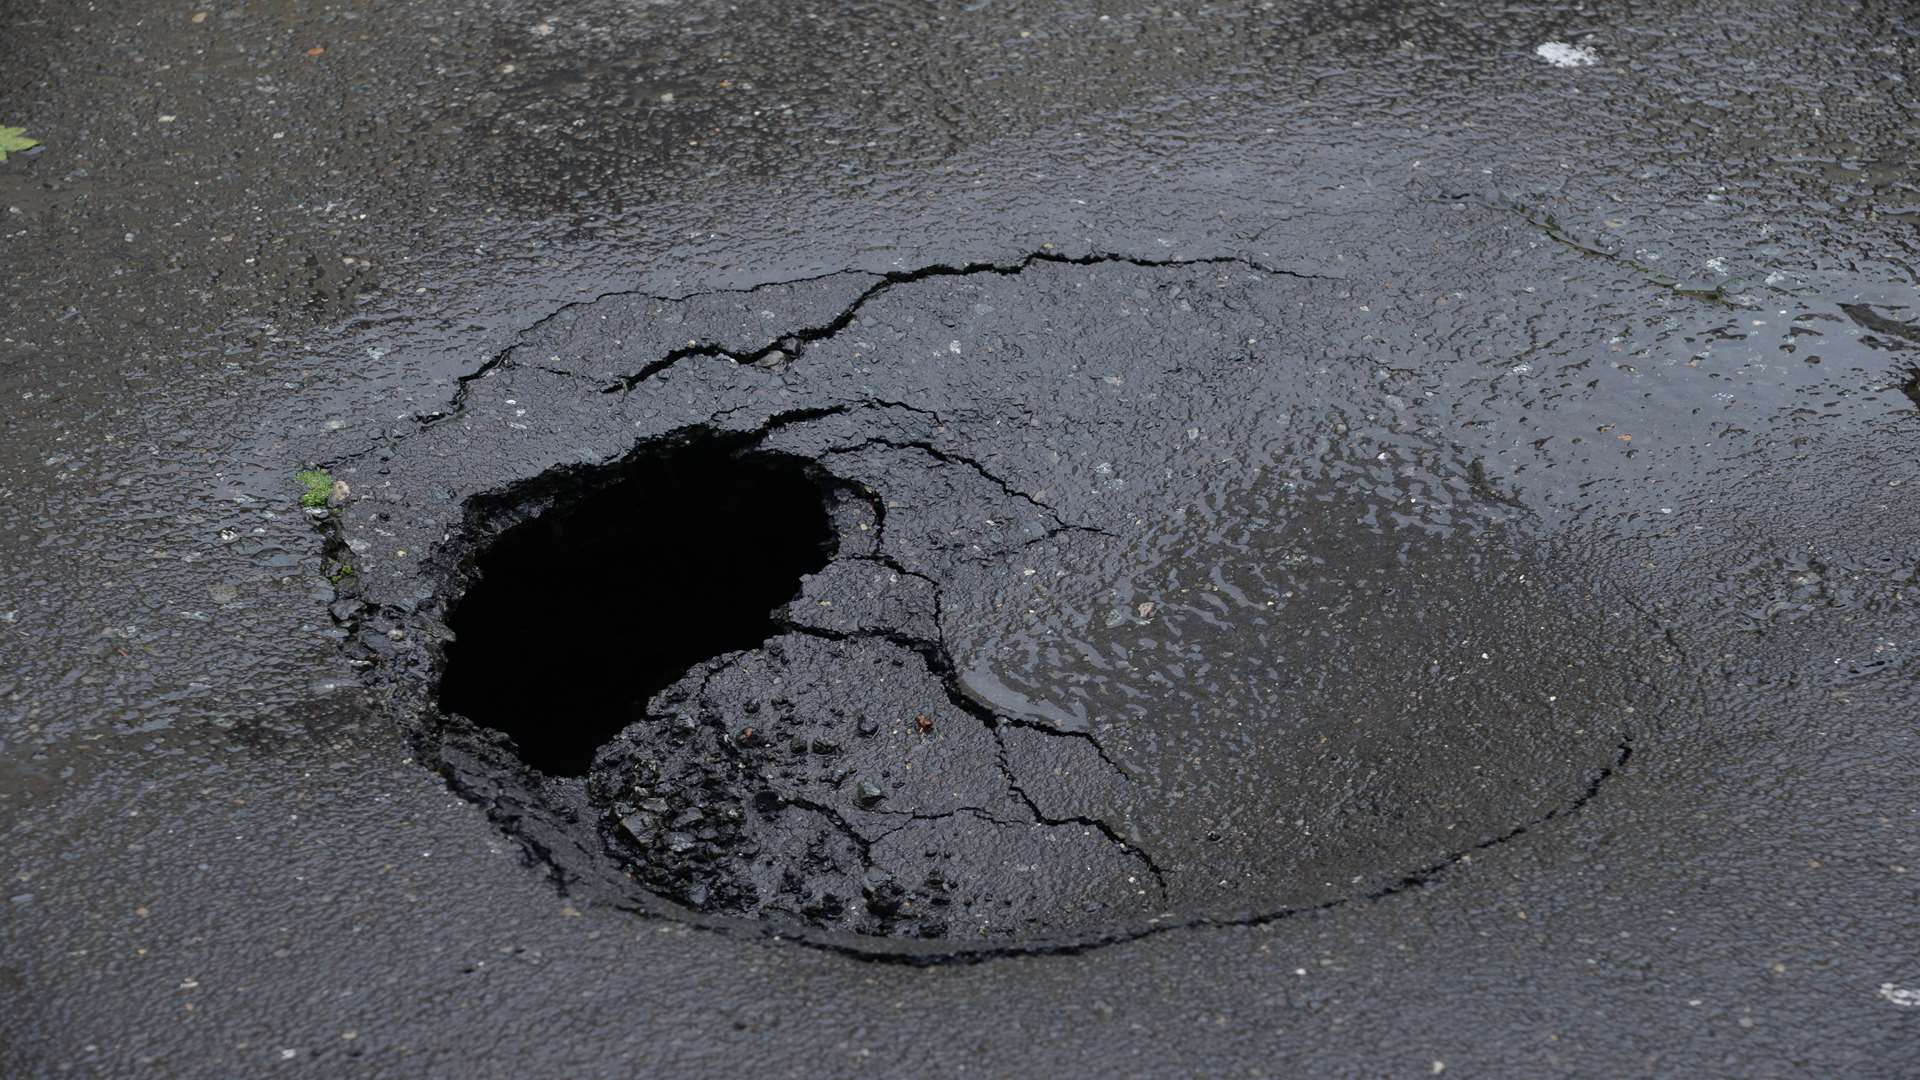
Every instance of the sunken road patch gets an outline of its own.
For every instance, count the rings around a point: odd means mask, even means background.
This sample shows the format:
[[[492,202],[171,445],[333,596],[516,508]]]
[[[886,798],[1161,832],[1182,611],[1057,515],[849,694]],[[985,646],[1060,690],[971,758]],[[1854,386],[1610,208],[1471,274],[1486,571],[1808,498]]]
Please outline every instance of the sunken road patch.
[[[1183,263],[1036,257],[1013,264],[881,276],[849,275],[681,302],[614,296],[547,320],[461,386],[454,410],[425,424],[377,474],[424,473],[336,516],[333,548],[362,559],[359,595],[335,612],[430,765],[489,814],[567,894],[735,931],[766,932],[869,955],[935,959],[1088,946],[1178,926],[1257,923],[1420,886],[1465,854],[1504,843],[1584,805],[1635,751],[1637,731],[1666,704],[1656,676],[1684,661],[1580,529],[1550,524],[1538,495],[1511,484],[1510,437],[1486,423],[1477,356],[1434,353],[1434,372],[1383,369],[1346,340],[1344,287],[1224,258]],[[381,551],[431,551],[424,564],[368,562]],[[1618,411],[1596,383],[1595,415]]]

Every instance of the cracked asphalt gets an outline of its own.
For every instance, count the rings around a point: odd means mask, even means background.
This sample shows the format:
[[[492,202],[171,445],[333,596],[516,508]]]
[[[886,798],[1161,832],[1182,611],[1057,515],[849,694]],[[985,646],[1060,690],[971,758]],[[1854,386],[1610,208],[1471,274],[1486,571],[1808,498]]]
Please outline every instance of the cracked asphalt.
[[[769,1075],[1912,1076],[1920,1069],[1920,728],[1920,315],[1915,312],[1915,23],[1906,5],[1437,6],[659,5],[72,5],[18,1],[1,9],[0,119],[43,143],[0,164],[0,359],[12,405],[0,449],[0,820],[9,879],[0,931],[0,1071],[8,1075]],[[566,528],[596,498],[638,498],[649,544],[688,529],[703,484],[666,496],[658,473],[697,460],[701,478],[779,471],[830,532],[754,642],[695,662],[662,690],[567,697],[592,765],[532,767],[499,719],[441,705],[442,682],[476,641],[491,552]],[[606,612],[524,628],[477,662],[518,686],[599,654],[602,628],[673,634],[640,560],[599,581],[615,532],[569,585]],[[302,510],[294,473],[317,467],[345,485],[332,509]],[[727,543],[778,545],[781,529],[733,516]]]

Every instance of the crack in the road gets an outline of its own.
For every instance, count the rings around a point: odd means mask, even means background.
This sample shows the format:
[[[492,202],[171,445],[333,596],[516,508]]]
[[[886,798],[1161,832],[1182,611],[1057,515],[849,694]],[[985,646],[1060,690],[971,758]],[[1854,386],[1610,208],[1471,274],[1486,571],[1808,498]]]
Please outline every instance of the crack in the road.
[[[1090,733],[1063,731],[1002,716],[963,692],[944,640],[931,641],[900,632],[884,630],[838,631],[804,625],[781,619],[774,624],[779,631],[831,641],[845,641],[863,639],[881,640],[917,653],[939,681],[950,704],[980,722],[994,737],[997,748],[996,760],[1010,793],[1028,808],[1034,822],[1051,826],[1079,825],[1095,829],[1124,852],[1142,862],[1153,875],[1164,899],[1168,892],[1164,874],[1149,852],[1123,838],[1108,822],[1088,817],[1055,818],[1044,813],[1014,777],[1002,731],[1004,727],[1015,726],[1053,736],[1080,738],[1093,747],[1099,758],[1123,777],[1128,776]],[[936,632],[941,632],[936,616]],[[938,597],[938,582],[933,582]]]
[[[1163,870],[1149,852],[1128,840],[1104,820],[1084,815],[1057,817],[1046,814],[1019,783],[1014,773],[1001,728],[996,725],[992,730],[998,748],[997,761],[1010,791],[1024,804],[1037,821],[1052,826],[1077,825],[1095,830],[1122,851],[1139,861],[1153,877],[1163,903],[1169,898],[1169,891],[1167,879]]]
[[[849,454],[876,446],[897,450],[919,451],[943,463],[968,468],[1000,488],[1007,497],[1021,500],[1044,512],[1053,519],[1056,528],[1048,533],[1049,537],[1064,531],[1081,531],[1112,538],[1112,533],[1098,527],[1067,522],[1053,508],[1031,494],[1017,489],[977,460],[968,456],[941,449],[930,442],[917,440],[894,440],[883,437],[868,437],[853,445],[832,447],[822,452],[826,455]]]
[[[1495,849],[1557,820],[1581,812],[1625,768],[1635,753],[1635,736],[1627,734],[1616,745],[1613,761],[1593,772],[1580,795],[1498,835],[1489,837],[1407,873],[1364,894],[1336,898],[1315,904],[1238,917],[1194,916],[1162,921],[1128,930],[1111,931],[1090,939],[1065,942],[997,943],[971,948],[959,945],[951,952],[919,953],[866,951],[838,941],[806,939],[808,944],[858,961],[919,966],[978,963],[1009,956],[1071,956],[1177,931],[1260,927],[1299,917],[1326,913],[1361,904],[1376,903],[1432,885],[1458,864],[1470,863],[1475,853]]]
[[[646,364],[632,374],[603,388],[604,393],[625,393],[692,357],[724,358],[742,365],[751,365],[780,353],[790,360],[798,359],[810,344],[830,338],[854,323],[861,310],[874,300],[897,287],[939,277],[962,277],[976,275],[1014,276],[1037,264],[1088,266],[1107,264],[1124,264],[1147,268],[1170,268],[1213,265],[1239,265],[1253,271],[1304,280],[1339,280],[1272,267],[1246,257],[1230,255],[1160,260],[1113,253],[1092,253],[1078,257],[1043,250],[1006,263],[933,264],[912,270],[884,273],[837,315],[820,325],[792,330],[753,350],[731,350],[713,343],[684,346]]]
[[[870,840],[863,834],[836,808],[799,795],[783,792],[778,796],[784,805],[810,812],[827,820],[839,832],[851,841],[859,850],[863,861],[870,867],[874,862],[871,848],[874,841]]]
[[[1584,239],[1567,230],[1553,214],[1536,212],[1514,201],[1469,193],[1439,192],[1438,200],[1454,203],[1473,203],[1501,212],[1513,214],[1538,230],[1550,240],[1587,256],[1604,260],[1636,272],[1650,284],[1663,288],[1677,296],[1714,303],[1744,311],[1752,307],[1729,294],[1722,284],[1707,286],[1691,286],[1666,271],[1641,260]]]
[[[671,351],[612,384],[599,386],[603,393],[625,393],[692,357],[724,358],[740,364],[751,364],[780,353],[795,359],[812,343],[832,336],[853,323],[861,309],[877,297],[898,286],[932,278],[990,274],[1010,277],[1040,263],[1081,266],[1121,264],[1152,268],[1237,264],[1255,272],[1310,281],[1342,281],[1338,276],[1319,275],[1272,266],[1245,256],[1225,255],[1159,260],[1113,252],[1097,252],[1075,256],[1043,249],[1007,262],[977,262],[961,264],[932,264],[909,270],[877,272],[848,269],[764,283],[744,288],[707,290],[678,296],[661,296],[634,289],[613,290],[562,304],[514,332],[509,343],[493,353],[471,371],[454,377],[455,389],[444,408],[415,415],[413,432],[386,436],[375,446],[316,463],[326,469],[342,468],[379,449],[389,449],[411,435],[466,412],[473,386],[496,372],[517,366],[513,358],[530,336],[567,313],[614,299],[637,296],[663,303],[678,304],[712,296],[743,295],[850,274],[877,278],[834,318],[819,326],[790,330],[753,350],[730,350],[713,343],[688,345]],[[554,368],[534,365],[553,374],[593,383],[584,376]],[[940,422],[937,412],[897,402],[900,407],[928,414]]]

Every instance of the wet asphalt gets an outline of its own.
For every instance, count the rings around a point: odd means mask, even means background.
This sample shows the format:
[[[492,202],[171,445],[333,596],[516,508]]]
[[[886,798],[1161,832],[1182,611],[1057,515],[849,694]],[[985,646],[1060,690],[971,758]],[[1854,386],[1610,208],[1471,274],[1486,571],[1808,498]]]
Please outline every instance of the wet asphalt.
[[[150,1076],[1141,1075],[1898,1077],[1920,1075],[1920,299],[1915,286],[1916,23],[1906,4],[1153,6],[925,5],[74,5],[0,4],[0,122],[41,143],[0,163],[0,847],[0,1074]],[[325,472],[334,504],[302,508],[300,472]]]

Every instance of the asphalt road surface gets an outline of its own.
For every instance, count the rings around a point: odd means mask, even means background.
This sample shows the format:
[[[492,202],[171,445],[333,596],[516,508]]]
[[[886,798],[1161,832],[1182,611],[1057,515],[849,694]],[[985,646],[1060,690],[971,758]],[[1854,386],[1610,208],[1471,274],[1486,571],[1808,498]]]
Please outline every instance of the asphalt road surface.
[[[0,1076],[1920,1076],[1920,89],[1920,24],[1909,4],[1400,5],[658,4],[92,4],[0,2],[0,855]]]

